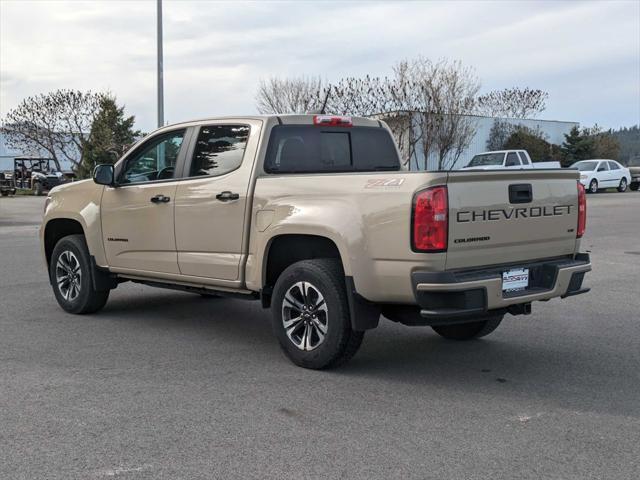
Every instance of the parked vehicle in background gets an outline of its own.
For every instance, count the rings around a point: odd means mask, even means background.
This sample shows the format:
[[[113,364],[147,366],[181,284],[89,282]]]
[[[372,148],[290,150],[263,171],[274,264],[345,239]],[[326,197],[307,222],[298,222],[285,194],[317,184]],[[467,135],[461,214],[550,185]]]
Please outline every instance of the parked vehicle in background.
[[[32,190],[35,195],[41,195],[47,192],[56,186],[68,181],[64,174],[56,169],[54,161],[48,158],[28,157],[16,157],[14,160],[14,176],[15,184],[18,189],[25,189]]]
[[[114,165],[98,165],[93,179],[56,187],[46,200],[40,242],[56,300],[65,311],[77,314],[97,312],[106,304],[110,290],[126,280],[207,295],[260,299],[264,308],[271,308],[273,330],[285,354],[297,365],[313,369],[337,366],[351,358],[359,348],[366,330],[377,327],[380,316],[408,325],[428,325],[446,339],[465,340],[482,337],[496,329],[506,314],[529,314],[532,303],[586,293],[581,283],[591,266],[588,254],[578,252],[586,221],[586,199],[575,169],[533,170],[405,172],[387,124],[372,119],[315,115],[274,115],[201,120],[164,127],[142,139]]]
[[[14,180],[14,172],[0,172],[0,194],[3,196],[14,195],[16,192],[16,188]]]
[[[630,189],[636,191],[640,188],[640,156],[635,156],[637,157],[631,159],[628,163],[627,167],[629,170],[631,178],[629,185]]]
[[[503,150],[499,151],[491,151],[478,154],[474,156],[467,166],[461,168],[464,170],[483,170],[506,169],[523,169],[538,168],[542,169],[555,168],[561,168],[560,163],[555,161],[547,162],[532,162],[531,158],[526,150]]]
[[[616,161],[608,159],[594,159],[580,161],[572,164],[570,168],[577,168],[580,172],[580,181],[585,187],[589,193],[597,193],[600,189],[615,188],[620,192],[625,192],[631,181],[631,175],[629,169],[623,166]]]

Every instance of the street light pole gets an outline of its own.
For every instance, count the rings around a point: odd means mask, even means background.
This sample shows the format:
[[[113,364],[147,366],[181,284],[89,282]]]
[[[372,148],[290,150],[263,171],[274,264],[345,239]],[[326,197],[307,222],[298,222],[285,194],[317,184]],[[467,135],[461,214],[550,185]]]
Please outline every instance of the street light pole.
[[[163,71],[163,40],[162,17],[162,0],[157,0],[157,103],[158,125],[158,129],[164,125],[164,118]]]

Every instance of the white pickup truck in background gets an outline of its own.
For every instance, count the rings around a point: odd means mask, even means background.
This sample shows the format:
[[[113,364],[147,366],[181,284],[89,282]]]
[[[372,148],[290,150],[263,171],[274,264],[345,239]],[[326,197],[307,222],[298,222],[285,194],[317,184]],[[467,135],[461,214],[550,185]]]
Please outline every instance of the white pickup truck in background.
[[[471,170],[518,169],[525,169],[536,168],[540,169],[561,168],[560,163],[556,161],[542,162],[532,162],[527,150],[502,150],[500,151],[493,151],[485,152],[475,155],[472,159],[466,166],[461,169],[466,170]]]

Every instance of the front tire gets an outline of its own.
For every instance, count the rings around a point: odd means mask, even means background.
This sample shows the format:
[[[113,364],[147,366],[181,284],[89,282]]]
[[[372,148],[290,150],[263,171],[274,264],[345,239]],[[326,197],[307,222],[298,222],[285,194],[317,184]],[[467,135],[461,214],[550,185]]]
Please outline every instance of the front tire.
[[[449,325],[432,326],[432,329],[442,337],[453,340],[469,340],[486,336],[493,332],[500,324],[503,318],[503,315],[498,315],[481,321],[457,324]]]
[[[629,186],[632,191],[638,191],[638,190],[640,186],[640,182],[631,182]]]
[[[598,183],[596,179],[594,179],[590,182],[589,186],[589,190],[588,188],[589,193],[590,193],[594,194],[598,192]]]
[[[619,193],[620,192],[625,192],[627,189],[627,182],[626,178],[623,177],[620,181],[620,183],[617,189]]]
[[[315,259],[297,262],[285,269],[276,282],[272,299],[272,321],[273,329],[283,351],[293,363],[304,368],[315,369],[333,368],[343,364],[353,357],[361,345],[364,332],[352,330],[343,270],[339,262],[332,259]]]
[[[43,186],[40,182],[36,182],[33,189],[36,196],[40,196],[43,195]]]
[[[94,313],[102,309],[108,300],[109,290],[96,291],[93,285],[90,258],[84,235],[71,235],[62,238],[55,246],[51,257],[49,271],[50,279],[56,299],[61,307],[69,313],[80,314]]]

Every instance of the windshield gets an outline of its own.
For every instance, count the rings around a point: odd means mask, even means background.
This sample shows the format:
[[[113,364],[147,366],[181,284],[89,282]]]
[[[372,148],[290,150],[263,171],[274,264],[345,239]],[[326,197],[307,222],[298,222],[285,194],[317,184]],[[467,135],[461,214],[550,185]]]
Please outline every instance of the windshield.
[[[636,156],[638,157],[631,158],[628,162],[627,166],[634,167],[640,167],[640,156]]]
[[[474,156],[467,166],[468,167],[483,166],[498,165],[502,165],[504,157],[504,153],[492,153],[488,154],[482,154]]]
[[[580,171],[594,171],[598,163],[597,161],[587,161],[585,162],[581,162],[575,163],[570,167],[572,168],[576,168]]]

